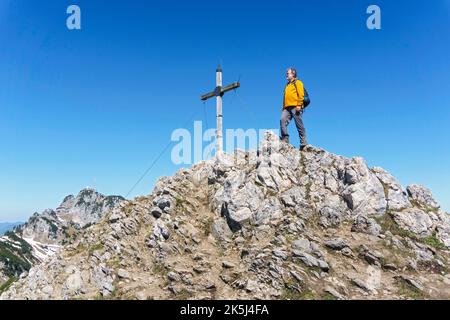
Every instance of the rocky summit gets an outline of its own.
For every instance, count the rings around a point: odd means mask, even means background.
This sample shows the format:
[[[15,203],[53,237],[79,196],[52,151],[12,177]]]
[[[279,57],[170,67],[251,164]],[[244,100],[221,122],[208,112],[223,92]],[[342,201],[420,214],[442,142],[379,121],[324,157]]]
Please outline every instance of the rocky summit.
[[[119,203],[99,220],[69,239],[60,251],[32,269],[1,295],[2,299],[314,299],[450,299],[449,249],[450,245],[450,217],[440,207],[428,189],[418,185],[403,188],[393,176],[381,168],[369,168],[362,158],[347,158],[310,146],[301,151],[279,140],[273,133],[267,133],[257,151],[238,151],[234,154],[196,164],[189,169],[181,169],[174,176],[161,178],[150,195]],[[79,221],[90,222],[83,217]]]

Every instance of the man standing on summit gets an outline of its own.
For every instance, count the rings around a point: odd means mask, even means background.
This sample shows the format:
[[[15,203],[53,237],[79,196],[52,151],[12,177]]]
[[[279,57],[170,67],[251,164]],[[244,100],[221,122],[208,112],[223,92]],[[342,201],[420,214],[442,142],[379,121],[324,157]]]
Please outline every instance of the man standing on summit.
[[[297,77],[297,71],[293,68],[288,68],[286,75],[288,82],[285,88],[284,93],[282,112],[280,123],[281,137],[282,141],[289,143],[288,125],[293,117],[299,134],[301,143],[300,150],[302,150],[307,144],[306,133],[302,118],[303,112],[305,107],[304,103],[305,97],[305,92],[303,84]]]

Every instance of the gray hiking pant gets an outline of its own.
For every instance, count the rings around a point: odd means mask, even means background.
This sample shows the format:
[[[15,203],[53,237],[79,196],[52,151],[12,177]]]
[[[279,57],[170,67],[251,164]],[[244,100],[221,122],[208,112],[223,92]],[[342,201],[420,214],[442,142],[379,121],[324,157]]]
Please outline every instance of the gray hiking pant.
[[[289,139],[288,127],[289,122],[294,118],[295,124],[299,134],[301,145],[306,145],[307,143],[306,135],[306,131],[302,120],[303,110],[297,112],[295,107],[288,107],[283,109],[280,122],[281,138],[285,140]]]

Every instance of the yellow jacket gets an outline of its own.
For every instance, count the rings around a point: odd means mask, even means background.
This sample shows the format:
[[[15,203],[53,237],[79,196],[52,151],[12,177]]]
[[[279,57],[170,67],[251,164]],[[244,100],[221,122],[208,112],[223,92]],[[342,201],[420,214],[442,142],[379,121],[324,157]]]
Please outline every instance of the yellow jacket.
[[[294,106],[295,107],[299,106],[303,107],[304,95],[304,87],[302,81],[296,79],[295,82],[291,82],[287,84],[284,91],[283,108],[284,109],[285,108]]]

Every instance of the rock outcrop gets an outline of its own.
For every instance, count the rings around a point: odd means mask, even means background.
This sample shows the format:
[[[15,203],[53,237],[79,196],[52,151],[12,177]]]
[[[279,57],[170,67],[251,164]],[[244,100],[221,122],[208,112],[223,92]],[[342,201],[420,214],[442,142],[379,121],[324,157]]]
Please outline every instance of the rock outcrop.
[[[85,229],[53,256],[36,267],[1,295],[1,299],[94,299],[100,297],[119,299],[358,299],[385,299],[450,298],[449,250],[450,244],[450,222],[448,214],[442,211],[427,189],[414,185],[404,189],[395,178],[381,168],[369,168],[362,158],[345,158],[308,145],[302,152],[282,142],[274,134],[268,133],[257,151],[249,152],[238,151],[233,155],[225,155],[220,159],[204,161],[188,169],[181,169],[174,176],[161,178],[150,195],[123,202],[111,210],[97,223]]]

